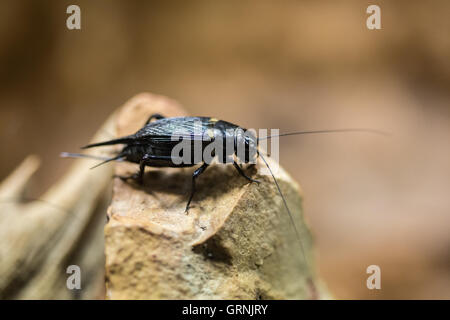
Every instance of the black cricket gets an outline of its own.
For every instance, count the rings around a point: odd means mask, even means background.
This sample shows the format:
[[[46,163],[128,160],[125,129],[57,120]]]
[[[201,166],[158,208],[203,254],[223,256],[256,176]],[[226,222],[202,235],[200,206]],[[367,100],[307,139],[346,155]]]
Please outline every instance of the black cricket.
[[[107,159],[99,165],[116,160],[126,161],[139,164],[139,172],[129,176],[116,176],[123,180],[134,179],[139,185],[143,183],[145,167],[191,167],[201,163],[200,167],[193,172],[192,179],[192,189],[186,207],[187,212],[196,190],[196,179],[211,165],[201,158],[195,157],[194,152],[191,153],[190,161],[183,162],[179,161],[175,163],[172,153],[174,147],[183,139],[189,140],[193,149],[195,141],[200,142],[202,152],[211,143],[218,139],[224,140],[223,157],[221,163],[232,163],[240,175],[250,182],[260,182],[246,175],[234,157],[241,163],[250,163],[255,157],[255,151],[258,146],[258,140],[255,135],[240,134],[246,130],[234,124],[224,121],[209,117],[182,117],[166,118],[159,114],[153,114],[148,119],[143,127],[134,134],[116,139],[92,144],[82,147],[82,149],[117,144],[125,145],[118,155]],[[245,153],[238,158],[237,145],[244,145]],[[225,144],[226,139],[233,141],[233,148],[226,151]],[[174,140],[174,134],[179,138]]]
[[[171,117],[167,118],[159,114],[152,114],[142,128],[134,134],[116,139],[85,145],[82,149],[119,144],[124,144],[122,151],[114,157],[106,158],[74,153],[61,153],[61,157],[79,157],[105,160],[93,168],[111,161],[126,161],[139,164],[139,172],[129,176],[118,176],[124,180],[133,179],[138,183],[142,185],[145,167],[191,167],[201,163],[200,167],[193,172],[192,179],[192,188],[186,208],[187,212],[196,190],[196,180],[207,168],[210,164],[195,156],[194,152],[191,152],[190,161],[179,161],[175,162],[172,153],[174,147],[183,139],[190,141],[193,149],[195,142],[201,142],[201,152],[217,139],[222,139],[223,143],[222,158],[219,163],[232,163],[240,175],[250,182],[258,182],[247,175],[238,164],[235,159],[239,160],[239,164],[256,163],[256,158],[260,157],[268,168],[272,172],[266,161],[258,149],[260,140],[284,136],[317,133],[360,131],[385,134],[377,130],[353,128],[346,129],[303,131],[280,134],[260,138],[243,128],[232,123],[214,118],[208,117]],[[233,141],[233,148],[226,148],[226,141]],[[239,146],[243,146],[244,153],[238,151]],[[273,178],[278,187],[276,179],[272,174]],[[174,139],[175,134],[180,139]]]
[[[209,163],[195,157],[194,152],[191,152],[191,161],[175,163],[172,155],[172,151],[182,138],[192,142],[192,148],[195,142],[201,143],[201,150],[204,151],[207,146],[219,138],[223,141],[233,141],[233,148],[224,148],[222,153],[223,158],[218,161],[222,163],[232,163],[240,175],[250,182],[260,182],[250,177],[244,172],[238,163],[255,163],[257,157],[262,159],[272,176],[273,180],[280,195],[301,246],[303,257],[307,261],[299,233],[291,213],[277,181],[270,167],[258,148],[260,140],[284,136],[316,133],[347,132],[361,131],[386,134],[377,130],[356,128],[346,129],[303,131],[286,133],[259,138],[254,135],[241,133],[249,131],[239,126],[222,120],[209,117],[165,117],[159,114],[153,114],[148,119],[143,127],[134,134],[116,139],[85,145],[82,149],[119,144],[125,145],[121,151],[114,157],[106,158],[75,153],[62,153],[61,157],[78,157],[105,160],[93,168],[111,161],[126,161],[139,164],[139,172],[129,176],[119,176],[122,180],[134,179],[139,185],[143,183],[145,167],[191,167],[201,163],[200,167],[195,170],[192,176],[192,187],[186,207],[187,212],[196,190],[196,180],[208,167]],[[245,151],[242,155],[237,150],[239,146],[243,146]],[[173,139],[175,133],[180,139]]]

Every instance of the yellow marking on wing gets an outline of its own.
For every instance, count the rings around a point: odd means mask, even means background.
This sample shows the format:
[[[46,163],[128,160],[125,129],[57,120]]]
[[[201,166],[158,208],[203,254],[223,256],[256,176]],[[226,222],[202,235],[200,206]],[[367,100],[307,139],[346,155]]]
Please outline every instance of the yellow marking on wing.
[[[214,131],[211,129],[207,129],[207,133],[208,135],[211,139],[214,138]]]

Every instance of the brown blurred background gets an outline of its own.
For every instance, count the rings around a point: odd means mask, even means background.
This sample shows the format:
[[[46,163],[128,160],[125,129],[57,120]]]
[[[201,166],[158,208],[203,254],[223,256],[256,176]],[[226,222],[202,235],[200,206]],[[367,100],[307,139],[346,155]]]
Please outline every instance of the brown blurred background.
[[[4,178],[29,153],[39,154],[44,161],[31,195],[37,197],[68,168],[70,161],[57,158],[60,151],[74,151],[87,142],[111,112],[136,93],[147,91],[175,98],[194,115],[215,116],[250,128],[278,128],[282,131],[355,127],[370,127],[392,132],[391,138],[363,134],[338,134],[284,138],[281,143],[280,162],[303,186],[306,213],[315,235],[320,272],[336,298],[450,298],[450,149],[450,2],[446,1],[184,1],[23,1],[3,0],[0,4],[0,139],[2,147],[0,178]],[[371,3],[381,6],[382,30],[369,31],[366,27],[366,9]],[[66,28],[66,7],[74,3],[81,7],[82,29],[71,31]],[[381,266],[382,290],[366,289],[366,267],[373,264]]]

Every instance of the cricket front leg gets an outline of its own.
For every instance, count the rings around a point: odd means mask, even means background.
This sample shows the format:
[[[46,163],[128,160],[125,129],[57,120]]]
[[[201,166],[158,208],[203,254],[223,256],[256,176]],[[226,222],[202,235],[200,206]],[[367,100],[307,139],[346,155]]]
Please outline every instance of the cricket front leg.
[[[250,182],[260,183],[260,181],[258,180],[253,179],[247,175],[235,161],[234,160],[233,164],[236,169],[240,175],[247,179]]]

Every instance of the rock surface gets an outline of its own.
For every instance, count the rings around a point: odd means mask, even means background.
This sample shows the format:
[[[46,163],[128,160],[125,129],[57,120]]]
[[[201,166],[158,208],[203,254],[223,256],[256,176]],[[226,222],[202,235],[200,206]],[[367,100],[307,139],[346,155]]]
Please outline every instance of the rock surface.
[[[190,190],[193,168],[181,169],[161,169],[147,168],[143,186],[115,178],[112,202],[108,210],[109,222],[105,227],[106,276],[107,298],[114,299],[314,299],[323,297],[314,270],[311,235],[303,219],[302,204],[299,187],[281,167],[276,175],[300,234],[301,245],[271,177],[261,173],[265,163],[260,162],[252,168],[245,168],[246,172],[262,183],[249,183],[235,171],[232,165],[214,164],[197,181],[197,192],[187,215],[184,211]],[[117,119],[117,136],[133,133],[143,125],[150,114],[159,113],[168,116],[186,115],[185,111],[175,102],[167,98],[148,94],[141,94],[128,101],[119,112]],[[116,174],[129,174],[137,171],[137,165],[126,163],[116,163]],[[302,255],[302,246],[306,253]]]

